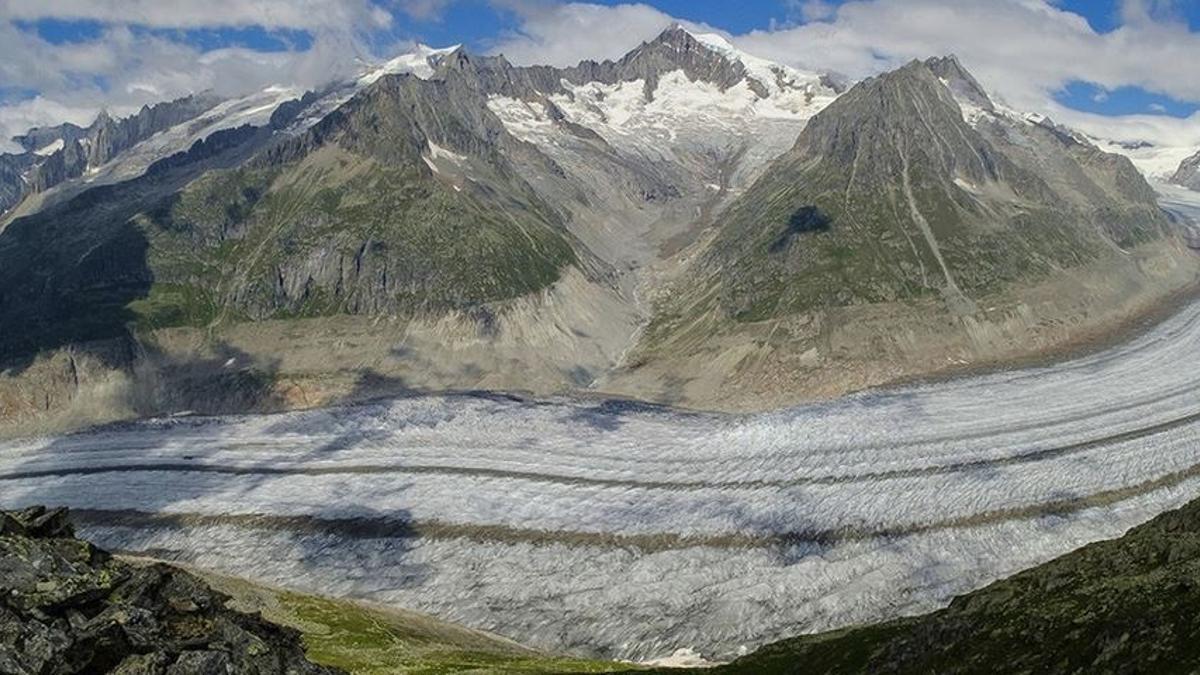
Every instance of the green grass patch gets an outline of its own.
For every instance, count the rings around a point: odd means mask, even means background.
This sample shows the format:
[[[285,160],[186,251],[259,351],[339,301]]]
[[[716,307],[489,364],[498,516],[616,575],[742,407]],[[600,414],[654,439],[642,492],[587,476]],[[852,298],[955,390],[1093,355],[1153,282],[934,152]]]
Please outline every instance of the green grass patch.
[[[280,594],[281,609],[291,618],[288,622],[301,627],[308,657],[315,662],[344,669],[357,675],[383,675],[387,674],[428,675],[451,673],[604,673],[630,671],[630,664],[545,655],[478,634],[424,620],[418,625],[401,617],[354,603],[284,592]]]
[[[207,291],[192,286],[177,284],[154,284],[150,289],[147,297],[131,301],[127,307],[132,314],[138,327],[144,329],[152,329],[181,326],[205,326],[215,320],[220,310]]]

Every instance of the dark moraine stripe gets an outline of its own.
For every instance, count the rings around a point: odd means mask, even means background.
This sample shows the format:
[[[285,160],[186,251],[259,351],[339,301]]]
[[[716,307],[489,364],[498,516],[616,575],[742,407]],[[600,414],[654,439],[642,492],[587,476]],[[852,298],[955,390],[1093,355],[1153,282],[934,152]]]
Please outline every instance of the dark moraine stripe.
[[[481,525],[395,519],[384,517],[360,518],[333,518],[255,514],[152,513],[134,510],[72,509],[72,516],[80,525],[91,526],[182,529],[221,525],[250,529],[287,531],[299,534],[330,535],[352,539],[466,539],[481,542],[551,544],[637,549],[645,553],[699,547],[730,549],[757,548],[777,548],[800,545],[833,546],[842,543],[882,538],[896,538],[945,530],[980,527],[1015,520],[1024,520],[1053,515],[1064,516],[1087,509],[1110,506],[1151,492],[1176,486],[1189,479],[1200,477],[1200,463],[1179,471],[1133,485],[1083,496],[1062,498],[1033,505],[992,510],[929,522],[897,526],[805,530],[770,534],[730,533],[709,535],[672,533],[626,534],[598,532],[527,529],[498,525]]]
[[[0,481],[133,472],[190,472],[232,475],[304,475],[308,476],[377,474],[444,475],[521,480],[566,485],[676,490],[782,488],[824,484],[841,484],[940,475],[1051,460],[1083,452],[1107,445],[1152,437],[1200,422],[1200,412],[1147,427],[1077,443],[994,459],[980,459],[919,468],[887,470],[848,475],[832,475],[774,480],[694,481],[644,481],[629,479],[612,479],[487,468],[429,465],[349,465],[329,467],[279,466],[224,466],[192,462],[131,463],[102,466],[61,468],[0,473]]]

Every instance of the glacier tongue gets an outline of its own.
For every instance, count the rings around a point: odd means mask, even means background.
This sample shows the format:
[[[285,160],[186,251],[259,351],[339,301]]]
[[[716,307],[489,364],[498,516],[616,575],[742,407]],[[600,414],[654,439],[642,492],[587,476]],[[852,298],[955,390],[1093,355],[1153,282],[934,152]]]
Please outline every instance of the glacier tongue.
[[[278,415],[158,419],[63,437],[0,443],[0,507],[59,503],[76,508],[85,534],[109,549],[145,551],[278,584],[410,607],[546,648],[625,658],[663,657],[685,648],[721,658],[776,638],[935,609],[951,597],[1125,529],[1193,499],[1200,482],[1200,375],[1190,367],[1200,346],[1200,306],[1193,306],[1127,345],[1058,365],[864,395],[766,414],[739,416],[692,413],[622,402],[524,401],[502,395],[430,396]]]

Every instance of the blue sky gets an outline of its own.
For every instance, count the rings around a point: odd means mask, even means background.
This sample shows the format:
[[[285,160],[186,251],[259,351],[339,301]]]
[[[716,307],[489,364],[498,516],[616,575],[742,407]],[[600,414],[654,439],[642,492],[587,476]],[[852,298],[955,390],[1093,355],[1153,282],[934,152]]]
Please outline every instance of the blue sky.
[[[381,46],[412,39],[437,46],[461,43],[478,52],[490,51],[499,36],[520,30],[521,14],[489,0],[460,0],[442,3],[441,11],[410,14],[398,11],[399,19],[385,30],[370,31],[363,36],[368,44]],[[736,35],[757,31],[767,31],[805,22],[804,3],[793,0],[708,0],[650,0],[646,3],[673,17],[713,26]],[[1071,81],[1052,93],[1056,101],[1072,109],[1105,115],[1123,115],[1143,113],[1188,117],[1200,109],[1200,104],[1136,86],[1107,87],[1083,81]],[[235,46],[263,52],[306,50],[313,44],[312,29],[253,26],[223,26],[178,28],[144,27],[133,24],[131,29],[184,43],[203,52]],[[56,45],[93,41],[101,38],[107,24],[99,20],[43,19],[16,21],[18,28]],[[1096,32],[1107,33],[1121,28],[1123,16],[1120,0],[1061,0],[1055,3],[1062,9],[1081,15]],[[1200,2],[1178,2],[1167,8],[1150,9],[1186,23],[1194,31],[1200,31]],[[0,100],[37,95],[32,87],[11,88],[0,85]],[[816,4],[816,12],[833,11],[845,1],[833,0]],[[621,0],[595,0],[594,4],[613,6],[624,4]]]
[[[321,79],[352,71],[359,62],[384,59],[416,41],[437,46],[461,43],[477,53],[503,52],[516,62],[572,63],[583,58],[615,58],[673,20],[723,31],[744,51],[796,66],[863,77],[912,59],[955,52],[988,88],[1018,109],[1040,111],[1082,126],[1104,117],[1144,135],[1193,134],[1200,144],[1200,80],[1193,71],[1200,58],[1200,0],[646,0],[638,4],[616,0],[260,0],[252,4],[237,0],[3,0],[0,4],[0,134],[33,122],[53,122],[56,114],[80,123],[102,106],[119,112],[151,101],[209,87],[228,93],[274,84],[315,85]]]
[[[433,45],[462,43],[478,50],[483,50],[498,33],[518,28],[517,15],[485,0],[460,0],[447,4],[444,10],[433,16],[408,16],[388,32],[390,37],[411,37]],[[734,34],[739,34],[802,21],[798,2],[782,0],[642,0],[671,16],[717,27]],[[253,27],[240,29],[220,28],[179,32],[179,39],[207,49],[235,45],[265,50],[285,49],[290,45],[304,48],[310,35],[307,31],[272,30]],[[29,30],[54,43],[94,39],[102,33],[103,23],[93,20],[73,20],[43,19],[18,22],[24,30]],[[1120,0],[1059,0],[1053,4],[1081,16],[1098,32],[1109,32],[1121,27]],[[1185,20],[1194,31],[1200,31],[1200,2],[1183,1],[1175,4],[1171,11]],[[629,3],[624,0],[593,0],[594,4],[612,6]],[[824,4],[836,8],[847,0],[828,0]]]

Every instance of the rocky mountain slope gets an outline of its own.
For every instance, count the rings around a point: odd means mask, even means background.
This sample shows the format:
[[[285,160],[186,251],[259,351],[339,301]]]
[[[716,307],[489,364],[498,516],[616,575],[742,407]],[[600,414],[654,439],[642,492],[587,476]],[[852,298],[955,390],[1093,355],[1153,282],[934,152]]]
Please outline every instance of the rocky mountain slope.
[[[906,373],[935,370],[953,363],[970,363],[1061,339],[1041,334],[1035,323],[1082,320],[1080,307],[1103,297],[1095,306],[1150,297],[1195,275],[1153,191],[1127,158],[1106,154],[1077,135],[1044,119],[1020,116],[996,105],[953,57],[920,62],[860,83],[814,116],[793,146],[720,215],[710,243],[661,303],[635,361],[649,376],[629,373],[627,382],[666,381],[673,372],[700,371],[698,363],[720,364],[725,385],[758,392],[803,388],[851,373],[863,387]],[[1060,283],[1074,285],[1070,300],[1079,305],[1031,307],[1034,288]],[[717,384],[683,383],[684,398],[707,397]],[[1115,293],[1106,283],[1125,284],[1126,292]],[[836,384],[825,390],[840,394],[846,386]]]
[[[73,178],[78,178],[90,170],[94,171],[136,145],[160,132],[193,119],[220,103],[220,99],[210,94],[200,94],[142,108],[137,114],[116,120],[103,111],[87,129],[68,123],[53,127],[36,128],[12,139],[23,148],[24,154],[0,154],[0,207],[0,216],[15,207],[23,198],[43,192]]]
[[[345,313],[398,313],[406,310],[468,308],[537,291],[558,279],[561,268],[578,260],[561,227],[561,216],[533,193],[507,156],[524,152],[480,101],[468,104],[473,92],[452,72],[439,81],[387,75],[299,136],[282,138],[257,155],[243,159],[241,150],[261,134],[251,129],[226,131],[229,148],[196,146],[192,152],[160,163],[160,168],[98,196],[95,190],[11,224],[0,247],[15,261],[3,272],[4,312],[28,315],[23,333],[7,335],[3,348],[10,353],[42,342],[113,337],[123,326],[109,318],[119,309],[95,296],[116,293],[122,301],[141,299],[146,309],[140,318],[151,325],[204,324],[226,314],[242,319]]]
[[[779,642],[712,671],[718,673],[974,673],[1042,673],[1195,672],[1200,666],[1200,623],[1196,609],[1200,601],[1200,500],[1137,527],[1119,539],[1092,544],[1053,561],[955,599],[948,608],[926,615]]]
[[[1176,172],[1172,177],[1170,181],[1171,183],[1194,190],[1200,191],[1200,152],[1183,161]]]
[[[566,68],[516,67],[502,58],[423,48],[317,92],[270,89],[235,101],[178,103],[193,118],[142,138],[175,120],[174,108],[144,110],[139,122],[36,130],[23,143],[61,143],[58,164],[88,167],[117,151],[98,171],[62,170],[62,182],[12,209],[0,234],[0,320],[19,328],[1,335],[0,417],[39,419],[52,414],[113,418],[188,407],[221,411],[224,382],[231,363],[264,382],[257,409],[306,405],[411,389],[498,388],[550,393],[585,390],[702,407],[757,408],[869,386],[909,375],[1040,352],[1133,317],[1192,280],[1196,270],[1134,167],[1047,120],[1026,118],[998,106],[953,58],[918,63],[844,90],[834,79],[769,63],[738,51],[721,38],[673,27],[619,60]],[[0,175],[29,175],[52,163],[8,155]]]
[[[306,660],[298,631],[271,624],[259,617],[226,609],[227,596],[214,591],[196,577],[165,565],[131,565],[75,538],[65,511],[36,507],[0,516],[0,671],[16,675],[50,673],[101,673],[174,675],[228,672],[299,675],[345,672],[314,664]]]

